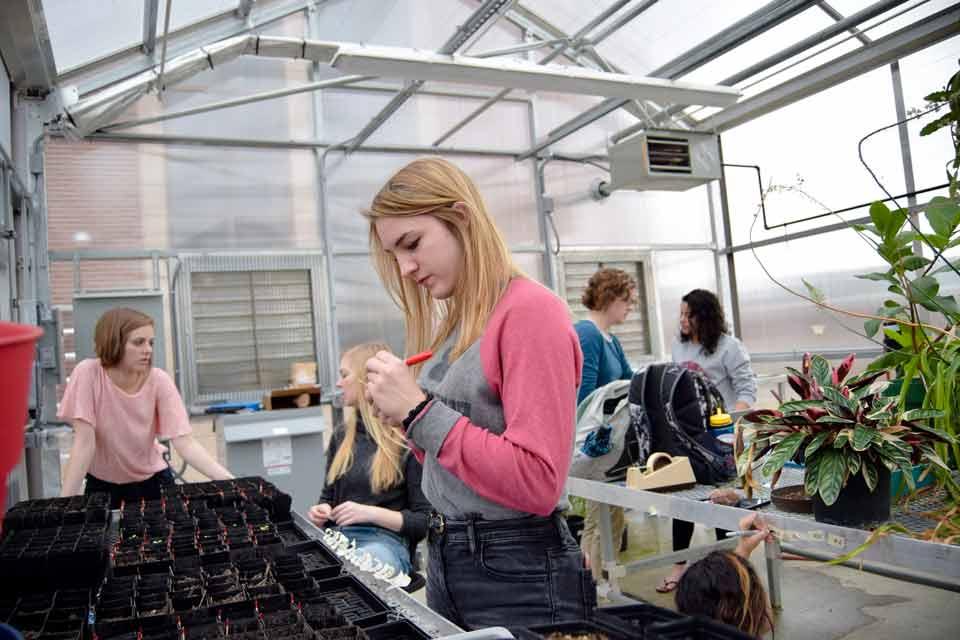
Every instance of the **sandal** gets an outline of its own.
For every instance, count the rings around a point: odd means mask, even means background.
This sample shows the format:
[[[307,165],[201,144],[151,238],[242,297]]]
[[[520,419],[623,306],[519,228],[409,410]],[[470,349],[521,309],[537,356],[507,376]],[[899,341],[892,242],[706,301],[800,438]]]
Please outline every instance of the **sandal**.
[[[658,593],[668,593],[673,591],[678,587],[679,579],[668,578],[664,578],[661,582],[655,589]]]

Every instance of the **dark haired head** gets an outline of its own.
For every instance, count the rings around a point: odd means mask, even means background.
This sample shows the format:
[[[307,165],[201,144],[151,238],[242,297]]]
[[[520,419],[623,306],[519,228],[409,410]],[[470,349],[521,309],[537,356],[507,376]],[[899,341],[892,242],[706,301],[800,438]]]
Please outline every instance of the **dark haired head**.
[[[689,320],[699,342],[708,354],[712,354],[716,349],[721,335],[728,332],[725,321],[723,309],[716,295],[709,291],[701,289],[695,289],[683,296],[682,302],[686,303],[689,314]],[[681,332],[681,341],[688,342],[693,336],[687,333]]]
[[[685,571],[678,584],[675,599],[678,611],[687,615],[697,615],[713,619],[735,627],[755,637],[759,637],[773,627],[771,615],[765,590],[752,566],[737,554],[726,551],[714,551],[701,560],[693,564]]]

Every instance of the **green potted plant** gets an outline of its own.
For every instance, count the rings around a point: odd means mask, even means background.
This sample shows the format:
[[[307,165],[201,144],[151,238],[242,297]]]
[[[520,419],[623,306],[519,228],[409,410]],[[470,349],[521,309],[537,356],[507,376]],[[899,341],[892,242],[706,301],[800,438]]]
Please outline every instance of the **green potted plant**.
[[[819,521],[847,526],[856,526],[888,520],[890,511],[890,472],[897,469],[907,472],[917,463],[925,461],[946,469],[946,465],[934,449],[937,444],[951,445],[956,443],[950,435],[927,424],[928,420],[939,416],[938,412],[927,409],[898,412],[896,399],[882,394],[889,382],[880,378],[887,370],[871,371],[849,377],[855,358],[851,354],[836,368],[832,368],[824,357],[806,354],[800,371],[788,367],[788,382],[800,399],[783,402],[776,410],[763,409],[748,413],[738,423],[735,446],[738,473],[749,492],[757,486],[752,474],[754,462],[767,455],[761,471],[776,484],[783,466],[788,460],[797,459],[805,464],[805,491],[813,500],[815,518]],[[913,473],[905,473],[905,480],[913,488]]]
[[[955,295],[944,295],[941,291],[942,279],[960,277],[960,261],[949,262],[944,253],[960,245],[960,201],[957,178],[960,162],[960,72],[951,77],[944,88],[927,96],[928,109],[914,117],[946,108],[946,112],[924,126],[920,135],[929,135],[946,127],[950,129],[954,155],[947,163],[948,196],[933,197],[920,211],[930,230],[923,230],[910,218],[907,209],[890,210],[884,203],[874,203],[870,209],[871,224],[851,225],[874,249],[887,270],[863,274],[859,278],[886,283],[889,294],[873,314],[857,313],[829,305],[819,288],[804,281],[810,295],[802,297],[825,309],[865,319],[864,333],[878,342],[881,337],[890,350],[867,366],[869,372],[893,371],[895,379],[884,393],[895,397],[897,413],[919,409],[930,411],[932,426],[951,437],[951,443],[939,442],[934,449],[947,466],[929,468],[955,500],[960,499],[960,487],[951,471],[960,465],[960,350],[960,306]],[[894,478],[895,486],[904,481],[913,490],[913,481],[923,470],[902,471],[911,480]],[[930,257],[916,254],[913,245],[920,240],[928,248]]]

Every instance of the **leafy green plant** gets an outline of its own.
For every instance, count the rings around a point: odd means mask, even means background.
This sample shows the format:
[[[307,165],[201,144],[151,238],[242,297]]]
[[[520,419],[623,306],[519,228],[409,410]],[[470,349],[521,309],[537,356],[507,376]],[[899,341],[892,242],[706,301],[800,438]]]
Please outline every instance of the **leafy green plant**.
[[[795,457],[805,462],[805,490],[811,497],[818,494],[825,504],[832,505],[852,476],[860,473],[871,492],[876,489],[881,466],[891,471],[901,469],[911,491],[915,488],[911,466],[925,460],[946,470],[947,466],[935,450],[935,444],[954,444],[955,440],[951,435],[928,425],[927,421],[940,415],[937,410],[921,409],[901,413],[896,410],[897,400],[881,394],[888,382],[879,378],[887,371],[870,371],[849,377],[855,358],[851,354],[836,368],[832,368],[824,357],[806,354],[800,371],[788,367],[788,383],[800,398],[782,403],[777,410],[764,409],[751,412],[742,418],[738,425],[735,447],[738,473],[749,491],[757,487],[751,473],[755,461],[767,456],[760,472],[767,476],[773,475],[775,485],[785,463]]]
[[[896,370],[902,379],[896,410],[903,413],[911,380],[921,379],[925,392],[922,408],[932,412],[933,427],[951,436],[952,444],[941,443],[936,446],[937,454],[954,470],[960,462],[960,388],[960,308],[956,296],[942,294],[940,277],[957,278],[960,260],[949,263],[944,253],[960,245],[960,198],[958,194],[958,171],[960,167],[960,73],[955,73],[944,88],[927,96],[928,108],[919,115],[948,108],[946,112],[924,126],[920,135],[930,135],[946,127],[950,130],[955,155],[945,164],[950,194],[933,198],[921,211],[931,231],[922,233],[909,219],[907,209],[890,210],[884,203],[874,203],[870,209],[871,224],[852,226],[873,248],[886,265],[886,270],[859,275],[858,278],[887,283],[888,294],[874,314],[855,313],[830,306],[816,287],[805,281],[812,302],[828,309],[864,319],[864,333],[871,339],[883,338],[893,349],[868,365],[867,371]],[[960,488],[949,470],[935,470],[939,481],[949,489],[955,499],[960,498]],[[933,251],[933,258],[915,254],[913,244],[920,240]]]

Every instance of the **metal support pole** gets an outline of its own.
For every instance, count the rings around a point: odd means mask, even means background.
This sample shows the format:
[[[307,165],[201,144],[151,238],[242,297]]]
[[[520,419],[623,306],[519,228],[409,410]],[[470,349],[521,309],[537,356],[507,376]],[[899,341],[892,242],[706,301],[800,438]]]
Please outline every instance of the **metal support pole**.
[[[713,187],[712,183],[708,182],[706,188],[710,224],[711,242],[714,247],[712,251],[714,259],[714,265],[717,295],[722,305],[726,296],[724,292],[721,273],[722,274],[720,253],[718,244],[716,207],[713,198]]]
[[[825,13],[839,23],[843,21],[845,17],[825,0],[818,0],[817,4],[821,9]],[[847,30],[858,39],[862,44],[867,45],[873,41],[858,29],[854,27],[851,27]]]
[[[169,30],[172,0],[166,0],[165,23],[161,55],[160,66],[157,83],[158,97],[162,98],[164,87],[163,79],[166,60],[167,48],[169,37]]]
[[[317,199],[320,242],[324,263],[327,311],[325,315],[326,324],[328,379],[330,386],[338,379],[339,357],[339,334],[336,313],[337,309],[335,291],[335,260],[332,250],[332,230],[329,218],[329,210],[326,191],[326,156],[335,147],[319,148],[314,149],[317,174]],[[314,135],[319,136],[322,131],[322,119],[323,105],[321,91],[312,94],[312,110],[314,121]],[[314,6],[307,10],[307,22],[308,36],[317,37],[320,31],[318,9]],[[311,68],[316,77],[320,69],[319,63],[314,63]]]
[[[616,597],[621,594],[619,583],[617,567],[617,555],[614,549],[614,542],[612,536],[612,524],[609,504],[599,503],[597,512],[598,522],[598,530],[600,537],[603,575],[609,588],[609,593]]]
[[[543,162],[535,158],[532,162],[536,209],[537,207],[538,228],[543,249],[543,270],[547,286],[556,292],[558,287],[555,261],[551,247],[549,223],[548,216],[553,214],[548,209],[545,195],[545,182],[543,172]],[[528,103],[528,131],[531,144],[536,138],[536,117],[534,101]]]
[[[739,305],[739,298],[734,253],[726,253],[728,283],[730,292],[730,306],[732,313],[732,329],[735,336],[742,339],[742,330]],[[723,158],[722,139],[718,135],[718,147],[721,166],[720,191],[722,217],[724,236],[724,247],[732,247],[732,234],[728,196]]]
[[[159,0],[144,0],[143,36],[142,41],[142,48],[144,53],[150,54],[154,52],[156,45],[156,35],[158,16]]]
[[[771,542],[764,542],[764,549],[767,573],[769,594],[771,606],[775,609],[782,609],[782,587],[781,583],[782,575],[783,561],[781,557],[781,548],[780,543],[774,536]]]
[[[908,193],[907,202],[911,211],[909,215],[915,226],[919,226],[919,213],[916,209],[917,199],[915,193],[916,189],[908,127],[905,121],[907,116],[905,106],[899,61],[895,61],[890,65],[892,79],[896,117],[899,122],[898,131],[906,192]],[[922,256],[924,244],[921,240],[915,239],[912,246],[915,255]]]
[[[238,6],[236,10],[238,15],[245,18],[249,16],[252,10],[255,0],[239,0]]]

